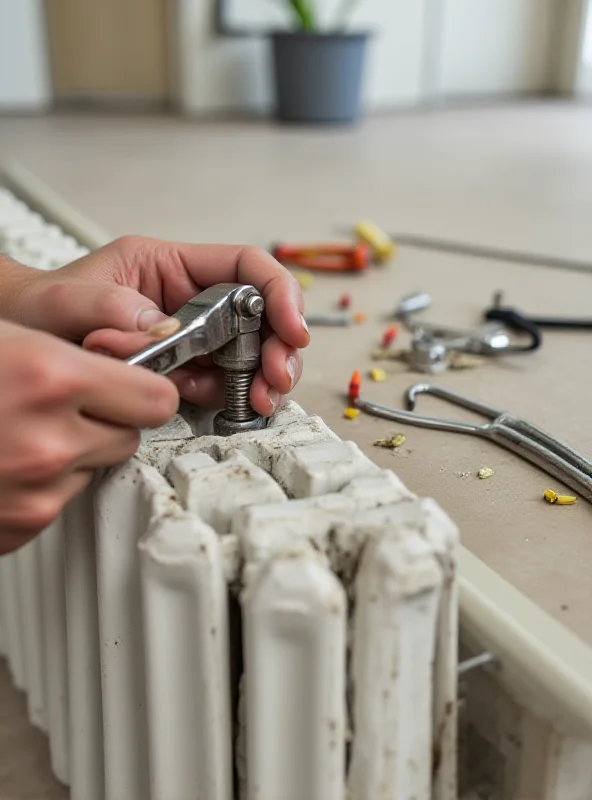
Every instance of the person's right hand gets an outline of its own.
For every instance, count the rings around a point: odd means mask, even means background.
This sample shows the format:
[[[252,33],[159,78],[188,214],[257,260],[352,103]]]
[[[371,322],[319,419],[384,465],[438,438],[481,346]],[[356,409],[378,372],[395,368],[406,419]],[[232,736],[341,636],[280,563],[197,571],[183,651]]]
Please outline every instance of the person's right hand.
[[[112,358],[87,351],[48,334],[0,321],[0,555],[18,548],[50,524],[69,501],[90,483],[93,469],[119,464],[130,458],[139,446],[141,428],[155,428],[167,422],[177,411],[179,400],[178,392],[172,382],[141,367],[131,367]]]

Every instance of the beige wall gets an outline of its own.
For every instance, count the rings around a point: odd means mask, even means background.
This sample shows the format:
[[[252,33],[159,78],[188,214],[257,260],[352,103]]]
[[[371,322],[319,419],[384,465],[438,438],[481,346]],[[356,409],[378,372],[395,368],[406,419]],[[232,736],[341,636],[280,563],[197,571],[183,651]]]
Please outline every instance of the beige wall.
[[[56,0],[47,0],[46,5],[49,32],[54,90],[56,98],[79,97],[98,100],[115,98],[163,99],[168,95],[167,38],[166,0]]]

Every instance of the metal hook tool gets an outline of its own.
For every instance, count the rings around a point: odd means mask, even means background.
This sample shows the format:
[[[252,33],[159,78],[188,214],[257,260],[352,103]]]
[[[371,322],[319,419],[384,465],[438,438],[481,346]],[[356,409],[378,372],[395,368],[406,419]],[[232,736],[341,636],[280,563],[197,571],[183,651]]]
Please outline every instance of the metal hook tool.
[[[536,426],[509,413],[442,388],[426,383],[418,383],[409,388],[406,395],[407,410],[401,410],[379,404],[361,397],[355,400],[356,407],[375,416],[423,428],[476,435],[493,441],[529,461],[576,491],[592,503],[592,463],[577,452]],[[429,394],[486,417],[491,421],[484,423],[474,423],[423,416],[413,412],[420,394]]]

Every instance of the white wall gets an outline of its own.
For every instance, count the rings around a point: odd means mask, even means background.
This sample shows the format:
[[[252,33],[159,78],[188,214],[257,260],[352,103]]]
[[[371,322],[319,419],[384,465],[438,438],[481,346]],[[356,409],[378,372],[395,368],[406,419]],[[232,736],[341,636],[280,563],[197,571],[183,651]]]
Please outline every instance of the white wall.
[[[51,96],[45,32],[45,23],[43,9],[43,0],[0,0],[0,110],[12,111],[29,110],[40,110],[47,106]]]
[[[592,0],[563,0],[557,23],[558,32],[555,55],[553,88],[563,95],[589,97],[592,93]]]
[[[586,14],[586,20],[582,42],[582,51],[581,61],[576,88],[577,94],[589,96],[592,95],[592,0],[588,0],[588,4]]]
[[[550,81],[555,15],[563,0],[360,0],[349,27],[371,29],[375,32],[366,73],[365,102],[370,111],[406,106],[444,96],[494,95],[537,91],[548,88]],[[181,104],[188,113],[236,111],[264,112],[270,108],[272,96],[269,44],[265,39],[223,39],[213,33],[214,0],[179,0]],[[227,0],[230,20],[235,27],[281,26],[289,17],[280,10],[280,0]],[[334,12],[337,0],[317,0],[321,20],[325,25]]]
[[[444,95],[489,95],[540,91],[549,85],[552,35],[556,3],[563,0],[444,0],[441,73],[441,90]]]

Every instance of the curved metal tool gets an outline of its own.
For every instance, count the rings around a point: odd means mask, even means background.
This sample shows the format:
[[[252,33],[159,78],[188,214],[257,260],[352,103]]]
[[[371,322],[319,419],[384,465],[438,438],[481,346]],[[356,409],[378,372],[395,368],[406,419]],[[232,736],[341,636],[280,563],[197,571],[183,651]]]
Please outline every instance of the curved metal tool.
[[[434,385],[419,382],[408,389],[406,396],[408,410],[401,410],[375,403],[362,397],[355,401],[356,407],[372,415],[398,422],[428,429],[476,435],[493,441],[534,464],[579,493],[588,501],[592,503],[592,463],[577,452],[538,427],[509,413]],[[418,396],[422,394],[429,394],[486,417],[491,421],[484,423],[475,423],[418,415],[414,410]]]

